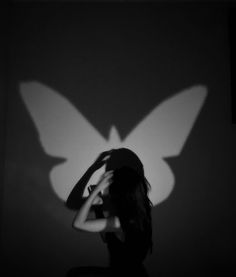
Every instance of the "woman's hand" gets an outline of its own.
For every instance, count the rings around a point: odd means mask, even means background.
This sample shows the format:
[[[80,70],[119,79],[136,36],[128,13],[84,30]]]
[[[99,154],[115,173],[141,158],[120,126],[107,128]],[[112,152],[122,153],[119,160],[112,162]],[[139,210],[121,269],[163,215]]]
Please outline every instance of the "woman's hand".
[[[102,167],[107,161],[110,157],[112,150],[108,150],[110,151],[105,151],[101,153],[95,161],[92,166],[94,170],[96,170]]]
[[[100,196],[96,196],[93,201],[92,204],[93,205],[102,205],[103,203],[103,201],[101,197]]]
[[[100,190],[98,191],[102,191],[106,189],[111,184],[113,175],[113,171],[108,171],[103,174],[102,175],[97,185],[97,188]]]

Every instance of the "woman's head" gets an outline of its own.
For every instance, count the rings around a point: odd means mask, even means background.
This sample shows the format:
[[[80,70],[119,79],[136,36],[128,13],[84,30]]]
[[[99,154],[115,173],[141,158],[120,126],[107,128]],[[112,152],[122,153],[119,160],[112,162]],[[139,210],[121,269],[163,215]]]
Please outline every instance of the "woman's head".
[[[110,158],[107,160],[106,165],[106,171],[115,170],[124,167],[129,167],[135,170],[140,176],[144,176],[144,170],[142,162],[140,160],[136,154],[132,151],[126,148],[121,148],[117,149],[111,150],[110,154]]]
[[[109,193],[111,200],[114,205],[115,210],[117,211],[118,215],[129,220],[130,220],[136,217],[140,217],[140,212],[145,213],[145,200],[148,200],[147,194],[148,190],[147,183],[144,176],[139,175],[136,170],[128,166],[124,166],[114,170],[112,182],[109,188]]]
[[[130,197],[136,194],[134,192],[141,194],[147,194],[150,186],[146,179],[144,175],[144,168],[142,163],[138,156],[132,151],[126,148],[118,148],[120,149],[111,150],[109,158],[106,163],[106,171],[114,170],[113,183],[109,191],[111,190],[114,196],[122,195],[122,197],[128,196],[130,193]]]

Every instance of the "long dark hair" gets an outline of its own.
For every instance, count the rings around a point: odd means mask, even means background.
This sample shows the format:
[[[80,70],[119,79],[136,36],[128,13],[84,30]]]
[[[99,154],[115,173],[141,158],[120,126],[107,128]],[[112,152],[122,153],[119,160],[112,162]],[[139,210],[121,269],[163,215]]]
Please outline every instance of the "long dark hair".
[[[145,256],[148,250],[152,251],[152,223],[151,212],[152,204],[148,197],[148,193],[150,189],[150,185],[145,177],[143,165],[137,155],[127,148],[112,150],[111,156],[106,166],[106,170],[114,170],[113,181],[109,188],[109,192],[115,213],[116,213],[120,220],[122,229],[125,233],[126,241],[130,241],[137,239],[143,243],[143,251]],[[134,240],[134,244],[138,242]]]

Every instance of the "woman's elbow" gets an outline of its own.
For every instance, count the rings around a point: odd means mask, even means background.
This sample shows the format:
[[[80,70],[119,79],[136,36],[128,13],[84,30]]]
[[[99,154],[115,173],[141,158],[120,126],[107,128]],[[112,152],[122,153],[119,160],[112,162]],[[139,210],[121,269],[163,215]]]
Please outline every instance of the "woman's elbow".
[[[78,231],[84,231],[83,226],[82,228],[82,223],[81,223],[78,221],[74,220],[72,223],[72,228]]]

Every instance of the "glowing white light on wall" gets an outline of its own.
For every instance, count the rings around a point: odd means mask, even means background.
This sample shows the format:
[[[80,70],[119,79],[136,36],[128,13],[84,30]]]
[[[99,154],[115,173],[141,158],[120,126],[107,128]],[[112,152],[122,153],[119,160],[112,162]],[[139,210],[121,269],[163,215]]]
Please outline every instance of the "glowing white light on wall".
[[[179,155],[184,145],[203,104],[207,93],[206,87],[200,85],[194,86],[179,93],[168,99],[160,104],[147,115],[132,131],[122,142],[120,139],[119,134],[115,126],[111,127],[108,141],[103,137],[86,119],[68,100],[50,88],[37,82],[26,82],[20,84],[20,93],[38,131],[41,144],[47,154],[56,157],[66,158],[64,163],[54,166],[50,173],[50,180],[53,188],[58,197],[64,201],[66,200],[74,185],[101,152],[114,148],[126,147],[135,152],[141,160],[144,166],[146,176],[151,185],[150,198],[154,205],[156,205],[166,199],[170,194],[174,186],[174,175],[170,168],[163,158],[171,157]],[[90,183],[95,183],[98,178],[104,169],[102,168],[92,176]]]

